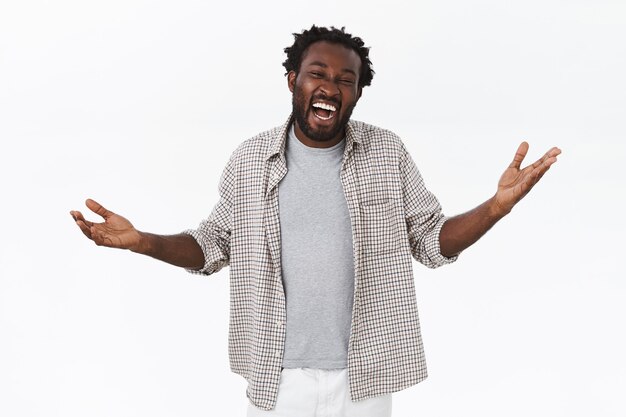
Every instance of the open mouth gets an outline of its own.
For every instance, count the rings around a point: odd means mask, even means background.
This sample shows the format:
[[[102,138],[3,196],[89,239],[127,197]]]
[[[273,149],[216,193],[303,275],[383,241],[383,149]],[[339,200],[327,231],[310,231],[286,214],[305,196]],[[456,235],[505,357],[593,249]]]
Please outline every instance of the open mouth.
[[[329,120],[333,118],[338,108],[330,104],[320,102],[316,102],[312,104],[312,111],[314,115],[318,118],[322,120]]]

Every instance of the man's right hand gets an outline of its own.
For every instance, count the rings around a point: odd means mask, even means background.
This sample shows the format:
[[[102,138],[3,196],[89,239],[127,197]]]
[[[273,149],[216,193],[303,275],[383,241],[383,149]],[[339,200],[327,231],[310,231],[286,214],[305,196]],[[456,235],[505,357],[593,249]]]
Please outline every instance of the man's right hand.
[[[125,249],[137,250],[141,241],[141,235],[127,219],[108,210],[94,200],[86,199],[86,205],[90,210],[99,215],[104,219],[104,223],[97,223],[91,222],[85,219],[80,211],[69,211],[78,226],[84,234],[98,245],[102,246]]]

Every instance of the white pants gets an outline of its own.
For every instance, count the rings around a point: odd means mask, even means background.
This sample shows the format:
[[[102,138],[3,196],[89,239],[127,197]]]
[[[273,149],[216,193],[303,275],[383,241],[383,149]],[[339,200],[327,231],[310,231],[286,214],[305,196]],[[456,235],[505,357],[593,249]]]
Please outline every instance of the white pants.
[[[298,368],[288,369],[282,369],[276,406],[273,410],[267,411],[256,408],[248,399],[248,417],[391,417],[392,400],[391,394],[370,398],[355,402],[351,401],[349,393],[347,369],[329,370],[306,368]]]

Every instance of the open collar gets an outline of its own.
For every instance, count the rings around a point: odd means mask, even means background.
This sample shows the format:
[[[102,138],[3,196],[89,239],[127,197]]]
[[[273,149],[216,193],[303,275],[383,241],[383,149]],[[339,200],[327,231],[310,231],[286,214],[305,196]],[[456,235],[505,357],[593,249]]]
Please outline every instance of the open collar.
[[[279,129],[276,135],[272,139],[269,150],[266,155],[265,159],[267,160],[278,154],[284,157],[286,140],[290,126],[293,121],[293,114],[291,114],[287,120]],[[361,144],[362,140],[360,132],[355,123],[351,120],[349,120],[346,126],[346,138],[345,155],[351,152],[355,143]]]

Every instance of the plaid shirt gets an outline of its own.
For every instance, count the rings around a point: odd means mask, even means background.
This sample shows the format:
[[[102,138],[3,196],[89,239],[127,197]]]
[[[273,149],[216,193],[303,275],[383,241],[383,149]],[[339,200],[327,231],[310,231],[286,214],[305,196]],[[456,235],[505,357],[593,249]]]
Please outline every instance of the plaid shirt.
[[[346,142],[340,176],[350,215],[353,243],[355,279],[354,301],[348,352],[348,369],[351,400],[355,401],[398,391],[418,383],[428,377],[421,337],[411,260],[411,256],[426,266],[433,268],[457,260],[440,255],[439,233],[445,219],[438,201],[426,188],[414,162],[399,138],[391,132],[352,119],[346,126]],[[286,173],[285,142],[291,117],[284,125],[262,133],[242,143],[233,153],[221,177],[219,187],[220,198],[209,217],[197,229],[184,231],[196,239],[204,252],[205,264],[201,270],[189,272],[209,275],[230,264],[230,301],[229,356],[232,371],[243,376],[248,381],[247,396],[256,407],[267,410],[274,409],[280,380],[285,336],[286,306],[281,273],[278,184]]]

